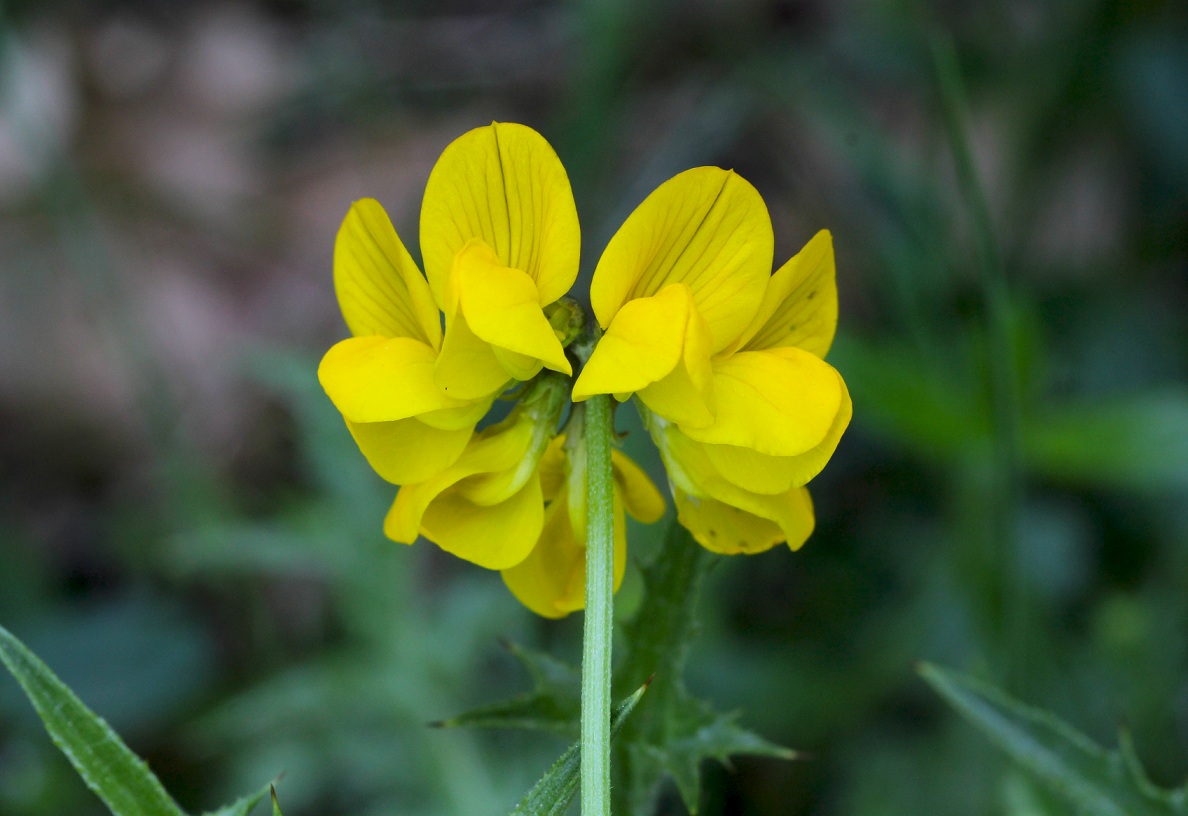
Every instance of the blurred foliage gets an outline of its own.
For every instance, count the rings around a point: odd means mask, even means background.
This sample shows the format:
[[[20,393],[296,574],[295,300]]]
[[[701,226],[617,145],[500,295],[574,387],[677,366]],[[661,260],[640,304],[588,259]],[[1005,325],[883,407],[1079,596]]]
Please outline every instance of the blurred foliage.
[[[819,528],[802,552],[711,560],[685,670],[687,690],[768,739],[813,756],[795,764],[758,756],[702,766],[701,814],[1058,814],[1066,807],[947,709],[911,669],[919,659],[966,668],[1106,744],[1124,721],[1155,786],[1177,788],[1188,773],[1188,124],[1188,12],[1181,3],[1080,0],[969,5],[879,0],[676,0],[476,3],[282,2],[170,4],[129,1],[6,3],[0,34],[0,619],[120,733],[188,811],[214,807],[278,775],[286,813],[506,814],[566,745],[562,734],[425,729],[426,723],[525,693],[528,680],[498,638],[572,662],[581,621],[541,622],[522,610],[493,577],[423,545],[403,549],[383,540],[379,525],[393,491],[370,473],[313,377],[319,353],[342,335],[328,268],[335,229],[352,198],[380,197],[414,251],[419,191],[439,150],[459,132],[494,119],[528,122],[553,142],[571,174],[585,231],[584,279],[616,225],[660,180],[697,163],[736,168],[769,202],[781,262],[820,227],[832,229],[838,253],[842,333],[830,358],[853,390],[856,420],[828,469],[813,485]],[[990,356],[996,347],[979,284],[975,224],[958,184],[929,42],[950,35],[966,95],[969,144],[1009,294],[1005,329],[1017,378],[1020,468],[1006,514],[997,500]],[[14,683],[0,679],[0,814],[100,814],[101,807],[47,740]],[[625,624],[644,602],[642,571],[631,571],[617,600]],[[633,558],[646,564],[662,545],[662,526],[632,529]],[[685,812],[672,783],[660,790],[657,813]],[[659,471],[638,428],[625,443]]]
[[[1162,790],[1151,783],[1126,732],[1122,732],[1119,749],[1107,752],[1064,722],[1044,711],[1029,708],[988,685],[933,665],[925,664],[920,669],[921,676],[943,697],[1019,765],[1081,813],[1102,816],[1125,814],[1136,816],[1162,814],[1168,815],[1188,813],[1188,785],[1177,791]]]

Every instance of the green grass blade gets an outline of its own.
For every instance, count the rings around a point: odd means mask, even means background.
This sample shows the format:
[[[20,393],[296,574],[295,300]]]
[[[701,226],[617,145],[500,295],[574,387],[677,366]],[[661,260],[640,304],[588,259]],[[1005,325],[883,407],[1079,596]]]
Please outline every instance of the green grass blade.
[[[183,813],[145,763],[132,752],[106,722],[89,710],[54,673],[6,629],[0,626],[0,659],[20,684],[43,722],[53,741],[66,756],[86,783],[104,802],[115,816],[182,816]]]
[[[1053,791],[1073,804],[1079,813],[1089,816],[1168,816],[1185,812],[1183,798],[1178,794],[1154,789],[1118,751],[1107,751],[1068,724],[1046,711],[1025,706],[991,686],[964,675],[924,663],[918,670],[924,680],[964,717],[978,728],[999,748]]]
[[[261,801],[272,792],[275,803],[275,793],[273,785],[270,783],[254,793],[243,797],[215,811],[204,814],[204,816],[249,816]]]

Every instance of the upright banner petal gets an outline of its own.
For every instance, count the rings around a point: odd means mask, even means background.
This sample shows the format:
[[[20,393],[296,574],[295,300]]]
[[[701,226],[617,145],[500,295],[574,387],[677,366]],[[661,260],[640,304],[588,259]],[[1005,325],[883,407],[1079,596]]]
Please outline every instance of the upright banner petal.
[[[669,284],[684,283],[689,287],[698,310],[710,326],[714,354],[730,345],[750,322],[763,297],[772,266],[774,237],[766,205],[754,187],[733,172],[714,167],[701,167],[683,172],[663,184],[644,200],[612,238],[597,265],[591,287],[591,302],[600,325],[606,328],[627,300],[654,295]]]
[[[337,298],[348,327],[355,336],[383,335],[389,337],[410,337],[436,349],[440,347],[442,334],[439,316],[427,283],[398,236],[381,205],[373,199],[363,199],[353,204],[339,230],[334,248],[334,282]]]
[[[502,265],[523,271],[536,283],[541,307],[565,295],[577,277],[580,246],[580,229],[569,180],[556,153],[541,135],[521,124],[495,123],[464,134],[446,148],[430,174],[422,206],[420,233],[421,247],[428,279],[435,298],[445,312],[445,288],[457,252],[475,237],[491,246]]]

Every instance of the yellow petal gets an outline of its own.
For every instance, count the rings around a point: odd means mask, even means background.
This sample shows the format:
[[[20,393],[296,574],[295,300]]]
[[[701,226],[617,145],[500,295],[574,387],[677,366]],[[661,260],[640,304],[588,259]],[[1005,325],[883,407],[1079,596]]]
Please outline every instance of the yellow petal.
[[[505,583],[521,603],[538,614],[550,618],[559,618],[584,607],[586,556],[584,526],[579,535],[573,526],[571,509],[567,505],[566,491],[562,491],[559,498],[546,509],[544,525],[539,542],[524,561],[502,573]],[[626,527],[622,501],[616,490],[613,509],[614,517],[613,590],[617,591],[624,575],[626,562]]]
[[[334,345],[323,358],[318,370],[318,377],[327,394],[344,417],[355,422],[382,422],[402,419],[426,412],[457,407],[464,403],[445,394],[434,382],[434,350],[429,346],[412,338],[371,336],[350,338]]]
[[[554,378],[526,395],[509,416],[497,425],[486,428],[479,437],[497,436],[516,440],[519,452],[512,466],[463,479],[457,486],[458,493],[477,505],[492,505],[505,500],[524,485],[529,478],[539,478],[540,465],[554,443],[558,423],[562,411],[565,388],[564,380]],[[553,455],[561,460],[558,467],[564,474],[566,457],[562,451]],[[549,488],[555,487],[551,478]]]
[[[612,393],[622,400],[635,391],[655,411],[674,421],[699,426],[708,425],[713,420],[710,356],[711,336],[706,322],[696,310],[689,287],[678,283],[666,287],[655,295],[630,301],[621,308],[599,341],[574,386],[573,399],[578,402],[598,393]]]
[[[542,361],[537,358],[503,349],[497,346],[492,346],[492,350],[499,364],[510,377],[516,380],[525,381],[532,379],[544,367]]]
[[[402,543],[413,543],[421,531],[422,519],[428,507],[442,494],[463,480],[482,474],[500,473],[517,467],[522,460],[532,440],[533,430],[532,423],[515,423],[510,426],[492,426],[474,435],[457,461],[444,471],[421,483],[403,485],[385,522],[385,533],[391,538]]]
[[[708,427],[681,427],[691,438],[704,443],[735,445],[773,456],[789,456],[803,454],[819,446],[828,435],[841,409],[843,386],[837,372],[829,365],[810,353],[796,348],[778,348],[761,351],[740,352],[714,363],[713,387],[716,404],[716,420]]]
[[[653,433],[674,489],[682,491],[692,496],[711,496],[727,504],[746,509],[759,515],[765,515],[760,502],[764,496],[739,486],[724,478],[709,459],[706,446],[691,439],[674,426],[669,425],[658,433]]]
[[[573,539],[584,548],[586,544],[588,527],[586,465],[584,446],[579,446],[570,458],[564,493]],[[617,590],[625,572],[626,544],[626,525],[618,481],[614,478],[613,455],[612,449],[612,487],[614,543],[613,570],[613,588]],[[583,559],[582,565],[583,575],[585,565]],[[581,600],[584,605],[584,593]]]
[[[621,493],[626,510],[634,518],[645,523],[653,523],[663,516],[666,506],[663,496],[643,469],[625,454],[616,449],[612,449],[612,470],[616,490]]]
[[[711,338],[708,325],[695,307],[691,305],[685,330],[681,361],[669,375],[639,391],[638,396],[651,410],[683,427],[705,427],[714,421],[715,413],[710,352]]]
[[[442,430],[428,426],[415,417],[387,422],[354,423],[347,419],[346,424],[361,451],[378,474],[387,481],[397,484],[406,484],[424,481],[443,471],[455,462],[464,450],[471,436],[473,426],[452,430]]]
[[[544,499],[550,503],[564,490],[567,475],[567,464],[564,446],[566,435],[560,434],[552,439],[541,459],[539,466],[539,471]]]
[[[832,344],[838,317],[838,306],[832,238],[828,231],[822,230],[815,235],[804,248],[772,276],[758,313],[743,335],[741,346],[745,351],[790,346],[799,347],[823,359]]]
[[[421,212],[420,239],[428,280],[438,304],[445,304],[445,287],[457,252],[471,239],[479,238],[494,250],[502,265],[524,271],[536,285],[541,306],[553,302],[569,290],[578,272],[580,230],[571,188],[563,166],[547,140],[530,128],[517,124],[497,123],[465,133],[446,148],[429,176]]]
[[[446,491],[427,508],[421,523],[421,533],[444,550],[487,569],[506,569],[525,560],[540,536],[543,522],[544,507],[539,478],[531,478],[520,490],[505,500],[492,505],[476,505],[456,491]]]
[[[474,333],[462,312],[459,310],[448,318],[441,351],[436,360],[434,372],[434,381],[444,392],[458,399],[481,400],[501,392],[507,387],[511,378],[494,353],[493,347]]]
[[[467,244],[457,255],[451,283],[457,298],[459,310],[476,336],[495,347],[532,359],[539,360],[550,369],[567,374],[573,373],[557,336],[542,310],[536,284],[525,272],[503,265],[488,245],[476,240]],[[521,379],[527,379],[537,372],[533,371]]]
[[[811,535],[815,528],[815,515],[811,496],[808,489],[804,487],[792,489],[787,495],[787,508],[780,518],[780,522],[789,548],[794,551],[799,550]]]
[[[634,211],[610,241],[595,270],[591,286],[591,303],[601,326],[607,328],[622,306],[632,299],[654,295],[669,284],[680,282],[688,285],[698,310],[710,326],[714,354],[731,344],[749,324],[762,300],[772,266],[773,234],[767,209],[755,188],[734,173],[710,166],[685,171],[660,186]]]
[[[511,569],[504,570],[504,581],[523,605],[546,618],[560,618],[583,607],[586,602],[586,490],[580,462],[575,466],[579,473],[572,473],[564,453],[564,434],[553,439],[541,462],[541,483],[553,481],[544,495],[553,494],[549,506],[545,508],[544,528],[539,541],[528,557]],[[618,590],[627,566],[627,527],[624,512],[625,504],[635,518],[653,522],[664,514],[664,500],[643,470],[618,450],[612,450],[614,534],[614,589]]]
[[[571,526],[564,490],[547,508],[540,538],[529,555],[516,566],[502,571],[503,580],[515,597],[533,612],[547,618],[558,619],[584,606],[585,546],[576,540]]]
[[[543,440],[534,440],[535,433],[547,433],[547,429],[536,428],[530,422],[525,425],[529,430],[522,454],[514,465],[505,469],[473,476],[463,480],[456,485],[457,492],[471,502],[477,505],[490,506],[506,500],[512,494],[519,491],[530,478],[539,478],[538,467],[544,447]],[[541,441],[540,446],[534,445],[534,441]]]
[[[652,296],[638,298],[627,303],[616,313],[582,370],[573,388],[573,400],[580,401],[596,394],[612,393],[629,395],[667,376],[680,362],[692,299],[687,286],[673,285]]]
[[[765,551],[783,541],[787,541],[791,549],[798,550],[812,533],[815,523],[811,501],[807,489],[797,488],[780,497],[782,507],[774,513],[779,518],[778,522],[727,504],[710,497],[692,497],[682,491],[676,491],[675,498],[679,520],[701,545],[714,552],[725,554],[753,554]]]
[[[439,315],[425,279],[400,240],[381,205],[373,199],[363,199],[353,204],[338,233],[334,253],[334,281],[337,297],[345,319],[354,336],[382,335],[390,337],[411,337],[436,349],[440,346],[441,334]]]
[[[622,497],[616,491],[612,491],[614,545],[612,566],[613,574],[612,592],[617,592],[620,587],[625,574],[627,555],[626,522]],[[583,565],[583,589],[584,587],[584,574],[585,570]],[[581,603],[584,607],[584,591]]]
[[[711,498],[694,498],[679,489],[674,497],[680,523],[690,531],[696,541],[707,549],[720,554],[751,554],[766,551],[784,539],[783,533],[775,523]]]
[[[798,548],[811,532],[811,506],[806,489],[798,487],[776,495],[762,494],[747,490],[723,478],[706,455],[706,446],[693,441],[674,426],[668,425],[653,432],[673,485],[674,497],[684,493],[686,506],[683,511],[678,497],[678,515],[683,512],[690,530],[701,536],[698,540],[709,548],[724,552],[726,547],[736,547],[735,551],[753,552],[772,544],[770,537],[757,534],[763,527],[740,515],[739,528],[735,531],[719,526],[736,511],[773,522],[783,535],[778,540],[787,540],[793,549]],[[728,511],[713,505],[714,501],[734,509]],[[809,509],[807,524],[805,512],[806,505]]]
[[[445,430],[456,430],[462,428],[472,430],[479,421],[486,415],[495,399],[497,394],[492,394],[484,399],[468,402],[458,407],[438,410],[417,415],[417,419],[430,427]]]
[[[852,403],[844,382],[838,374],[842,398],[840,408],[825,438],[815,447],[801,455],[782,457],[768,456],[750,449],[729,445],[702,445],[709,460],[722,477],[747,490],[768,494],[783,493],[793,487],[804,485],[819,473],[831,457],[852,416]]]

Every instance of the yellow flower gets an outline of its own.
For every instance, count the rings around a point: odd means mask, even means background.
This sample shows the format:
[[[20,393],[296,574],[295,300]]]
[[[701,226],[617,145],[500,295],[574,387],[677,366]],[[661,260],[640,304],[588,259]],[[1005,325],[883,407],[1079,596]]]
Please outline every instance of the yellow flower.
[[[585,469],[580,446],[568,456],[562,434],[551,442],[540,463],[539,471],[544,498],[548,502],[538,540],[525,560],[502,572],[506,585],[525,606],[543,617],[558,618],[585,607],[585,564],[587,519]],[[624,510],[638,520],[647,523],[657,521],[665,511],[664,499],[646,474],[629,458],[617,450],[612,450],[614,513],[614,591],[620,586],[626,563],[626,526]]]
[[[804,486],[828,461],[851,417],[852,405],[843,379],[823,358],[831,345],[838,316],[832,238],[820,231],[803,250],[772,275],[773,233],[766,207],[754,187],[732,172],[705,166],[687,171],[660,186],[633,212],[608,245],[595,270],[590,293],[594,312],[605,332],[573,388],[575,402],[604,392],[623,400],[633,394],[669,471],[680,520],[703,546],[722,553],[757,553],[785,540],[796,550],[813,530],[812,505]]]
[[[544,368],[568,374],[573,373],[545,309],[567,292],[577,275],[580,235],[575,205],[566,173],[554,151],[538,133],[522,125],[497,123],[465,133],[445,149],[429,176],[421,211],[420,240],[426,275],[421,274],[379,203],[368,198],[355,203],[344,220],[334,248],[335,291],[352,337],[333,346],[321,361],[319,379],[369,462],[382,477],[398,485],[422,482],[458,462],[468,448],[473,430],[498,394],[515,382],[529,380]]]

